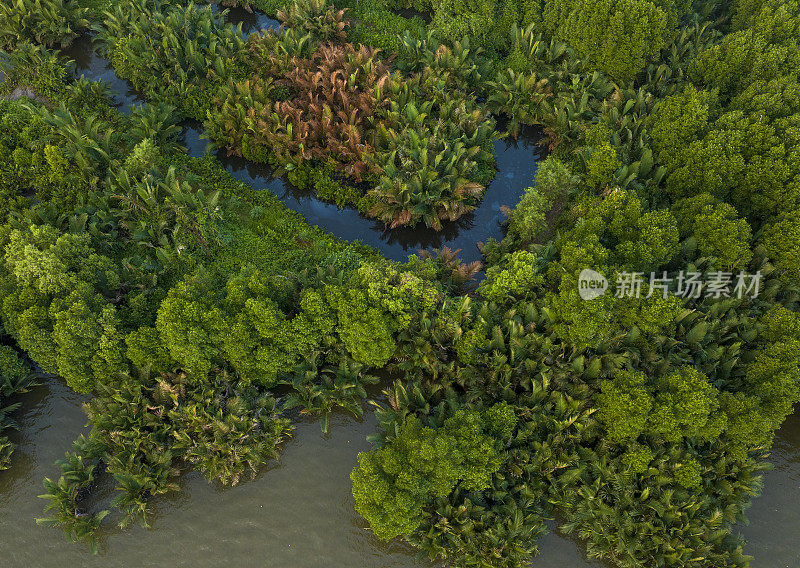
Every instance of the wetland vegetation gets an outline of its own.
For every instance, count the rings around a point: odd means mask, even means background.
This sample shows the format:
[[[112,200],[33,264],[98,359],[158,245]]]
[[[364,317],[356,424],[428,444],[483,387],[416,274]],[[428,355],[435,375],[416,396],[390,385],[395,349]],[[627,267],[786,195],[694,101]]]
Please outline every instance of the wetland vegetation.
[[[350,473],[354,506],[375,539],[403,541],[431,561],[459,567],[518,567],[533,563],[549,520],[582,543],[587,555],[620,567],[745,568],[752,563],[736,525],[759,492],[775,434],[800,400],[800,82],[800,4],[795,0],[332,0],[227,0],[218,6],[171,0],[10,0],[0,6],[0,320],[0,469],[15,468],[13,427],[25,408],[21,394],[54,377],[84,399],[90,430],[77,438],[44,481],[45,513],[38,519],[97,552],[103,526],[150,525],[158,502],[178,493],[191,471],[223,487],[243,484],[278,459],[293,431],[310,416],[329,434],[339,413],[374,413],[376,428]],[[225,154],[262,165],[295,188],[370,222],[361,240],[402,231],[456,232],[491,197],[493,178],[504,175],[497,143],[534,131],[539,141],[536,172],[503,208],[503,231],[477,244],[481,260],[469,262],[445,246],[392,260],[368,245],[325,232],[285,206],[279,195],[238,181],[225,166]],[[115,105],[108,83],[76,72],[68,50],[78,41],[109,61],[118,85],[127,81],[144,102],[126,109]],[[640,294],[579,295],[586,268],[618,284],[638,273]],[[688,273],[715,275],[715,294],[660,289],[656,276]],[[190,155],[183,144],[187,119],[197,120],[212,148],[203,155]],[[281,22],[247,35],[228,8]],[[757,276],[758,289],[739,287]]]

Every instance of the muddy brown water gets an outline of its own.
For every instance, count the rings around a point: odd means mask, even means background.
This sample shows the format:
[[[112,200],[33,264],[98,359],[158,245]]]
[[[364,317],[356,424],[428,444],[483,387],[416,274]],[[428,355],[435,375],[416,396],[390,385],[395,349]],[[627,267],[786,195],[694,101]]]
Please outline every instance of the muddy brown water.
[[[55,460],[61,458],[79,434],[86,432],[86,418],[80,405],[88,398],[70,391],[60,379],[52,378],[22,398],[23,406],[17,415],[21,431],[11,434],[17,444],[10,470],[0,472],[0,565],[4,568],[51,568],[69,566],[93,568],[164,567],[210,568],[226,566],[293,568],[439,568],[436,564],[417,560],[414,550],[398,542],[384,543],[373,536],[353,508],[349,471],[356,465],[356,453],[370,449],[365,437],[376,430],[374,415],[367,413],[362,421],[343,414],[332,417],[329,436],[323,436],[317,421],[300,422],[281,454],[280,462],[266,467],[255,479],[234,488],[221,489],[195,472],[181,479],[182,492],[174,497],[153,499],[154,517],[149,531],[138,526],[120,532],[111,524],[100,531],[101,554],[93,557],[85,546],[67,542],[59,530],[35,525],[35,518],[41,516],[45,500],[36,497],[43,492],[42,479],[56,476]],[[746,551],[755,557],[751,568],[797,568],[800,564],[797,540],[800,523],[800,417],[794,415],[779,430],[772,458],[776,468],[765,475],[766,489],[750,510],[750,525],[739,528],[749,542]],[[551,568],[609,568],[603,563],[585,558],[581,544],[552,531],[539,541],[540,552],[531,565]]]
[[[181,480],[182,492],[174,497],[153,499],[155,514],[149,530],[137,526],[121,532],[111,525],[99,532],[100,554],[93,557],[85,546],[67,542],[59,530],[35,525],[35,517],[43,516],[42,479],[58,473],[53,461],[62,457],[78,434],[86,432],[86,418],[80,406],[87,397],[73,393],[60,379],[46,379],[44,385],[24,397],[19,416],[20,430],[11,437],[18,443],[11,469],[0,473],[0,565],[4,568],[53,568],[67,566],[94,568],[167,567],[213,568],[227,566],[290,568],[434,568],[434,564],[417,560],[415,551],[398,542],[385,543],[374,537],[354,510],[349,473],[356,464],[357,452],[370,449],[365,437],[376,430],[375,417],[368,413],[362,421],[342,414],[332,417],[329,436],[323,436],[318,422],[299,422],[292,438],[285,445],[279,462],[266,468],[253,480],[225,490],[207,482],[200,474],[191,473]],[[571,541],[552,534],[542,539],[540,562],[552,568],[565,568],[602,566],[585,560],[579,548]]]

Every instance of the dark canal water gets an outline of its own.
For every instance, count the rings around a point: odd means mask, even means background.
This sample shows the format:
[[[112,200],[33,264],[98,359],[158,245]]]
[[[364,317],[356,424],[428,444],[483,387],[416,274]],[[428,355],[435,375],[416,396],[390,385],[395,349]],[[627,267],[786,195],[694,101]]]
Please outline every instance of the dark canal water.
[[[403,261],[420,249],[433,249],[445,246],[461,250],[461,257],[467,262],[482,258],[476,244],[492,238],[500,240],[502,236],[501,223],[505,217],[501,210],[502,206],[514,207],[524,190],[532,184],[541,151],[537,146],[538,134],[532,129],[525,129],[516,141],[511,139],[498,140],[494,143],[497,160],[497,175],[487,187],[482,201],[474,211],[453,222],[445,223],[441,232],[419,225],[414,229],[402,228],[387,230],[382,222],[367,218],[352,208],[340,209],[335,205],[317,199],[311,190],[301,191],[282,178],[274,178],[267,166],[235,157],[228,157],[225,152],[216,152],[217,158],[235,178],[259,190],[267,189],[281,199],[288,208],[303,214],[309,223],[316,225],[339,238],[350,241],[359,240],[377,249],[388,259]],[[129,82],[117,76],[110,62],[94,51],[89,38],[81,38],[64,53],[75,62],[76,74],[95,80],[100,79],[108,83],[114,91],[114,100],[122,112],[130,112],[131,105],[139,105],[145,101]],[[205,155],[209,141],[204,139],[202,123],[188,120],[183,122],[182,140],[191,156]],[[239,9],[237,13],[242,19],[244,33],[276,27],[277,22]]]

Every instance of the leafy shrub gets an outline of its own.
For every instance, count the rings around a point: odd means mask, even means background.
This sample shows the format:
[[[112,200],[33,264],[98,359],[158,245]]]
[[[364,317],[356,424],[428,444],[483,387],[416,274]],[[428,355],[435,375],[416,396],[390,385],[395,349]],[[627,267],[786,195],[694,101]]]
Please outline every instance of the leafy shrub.
[[[621,165],[616,149],[611,144],[612,131],[606,124],[601,122],[589,128],[586,134],[586,144],[584,152],[584,157],[586,170],[585,181],[589,187],[602,187],[612,181],[612,175]]]
[[[501,303],[510,298],[518,298],[522,299],[535,297],[538,289],[544,282],[543,276],[540,272],[540,259],[534,254],[524,250],[520,250],[513,253],[504,266],[492,266],[487,271],[486,279],[479,285],[478,292],[488,300],[494,302]]]
[[[492,438],[484,434],[484,425],[479,414],[461,410],[447,420],[441,428],[435,429],[426,426],[415,416],[408,417],[392,440],[381,448],[368,453],[359,453],[359,466],[351,473],[356,509],[369,523],[376,536],[385,540],[411,532],[419,525],[421,510],[426,501],[435,497],[446,497],[458,483],[467,490],[481,490],[491,483],[491,475],[501,467]]]
[[[677,442],[683,437],[705,440],[715,439],[725,429],[725,418],[719,412],[718,392],[698,369],[684,368],[664,377],[656,378],[652,385],[648,385],[647,379],[640,373],[621,373],[612,381],[603,383],[602,394],[598,396],[598,406],[601,422],[607,427],[611,439],[622,443],[635,440],[642,434],[657,436],[667,441]]]
[[[798,220],[798,210],[786,213],[765,227],[762,241],[771,257],[775,259],[776,265],[787,275],[790,280],[795,282],[800,281],[800,244]]]
[[[124,361],[120,319],[116,307],[108,300],[115,296],[121,285],[115,264],[110,258],[96,253],[91,247],[89,234],[62,234],[51,226],[43,225],[22,230],[14,229],[7,237],[3,269],[6,279],[3,291],[3,317],[9,332],[44,370],[63,376],[71,387],[81,392],[89,391],[98,383],[106,381],[123,368]]]
[[[81,32],[90,26],[87,17],[88,9],[82,6],[81,3],[67,0],[10,0],[0,5],[0,48],[10,51],[23,41],[30,41],[48,47],[58,46],[62,48],[68,47]]]
[[[550,0],[545,2],[543,16],[545,28],[557,38],[566,41],[614,77],[627,80],[633,78],[647,63],[655,58],[664,44],[666,35],[671,31],[668,27],[671,18],[664,9],[656,3],[645,0],[604,0],[600,1],[574,0]]]
[[[335,308],[338,322],[338,332],[345,346],[355,361],[368,366],[379,367],[385,365],[396,350],[396,344],[393,334],[394,329],[391,323],[387,321],[386,315],[380,307],[373,304],[365,291],[358,289],[329,288],[325,292],[328,302]]]
[[[210,129],[214,137],[228,144],[231,150],[262,161],[269,155],[278,166],[300,166],[304,161],[314,159],[342,167],[344,172],[358,180],[364,175],[376,171],[368,167],[367,157],[372,151],[372,117],[388,103],[385,93],[389,79],[387,64],[378,60],[376,51],[363,46],[358,49],[351,45],[339,46],[325,44],[319,47],[309,59],[293,56],[286,64],[286,71],[275,81],[254,77],[249,81],[229,88],[219,115],[209,114]],[[272,103],[270,95],[275,86],[284,86],[291,91],[292,97]],[[270,53],[267,64],[280,69],[285,64]]]
[[[739,218],[735,209],[726,203],[720,203],[709,194],[705,193],[681,200],[675,205],[676,217],[681,220],[681,232],[685,235],[694,235],[700,254],[709,258],[711,263],[723,269],[744,268],[752,258],[750,243],[751,233],[750,228],[745,220]]]
[[[277,17],[285,25],[300,30],[304,33],[310,33],[312,38],[316,41],[344,41],[346,37],[346,23],[344,19],[345,10],[337,10],[325,0],[296,0],[290,5],[277,13]]]
[[[521,239],[529,241],[534,239],[546,229],[547,223],[545,215],[552,207],[552,203],[546,198],[540,194],[536,188],[531,187],[526,189],[516,208],[509,213],[508,222],[508,229]]]
[[[705,192],[731,204],[747,221],[780,266],[785,279],[793,282],[795,275],[790,259],[796,255],[796,240],[787,213],[798,210],[800,199],[796,162],[787,157],[795,154],[798,143],[791,126],[796,121],[797,109],[789,93],[796,90],[798,50],[787,30],[796,29],[800,20],[800,6],[793,2],[787,4],[771,1],[742,4],[736,12],[737,26],[726,36],[697,55],[689,66],[687,75],[692,84],[661,102],[653,113],[653,143],[668,170],[667,189],[677,198]]]
[[[245,41],[239,30],[224,22],[224,16],[194,5],[182,6],[144,0],[136,0],[128,4],[115,6],[113,11],[107,12],[100,35],[106,46],[117,74],[133,83],[136,88],[152,98],[159,98],[182,109],[186,115],[203,120],[219,86],[232,78],[243,78],[247,73]],[[154,72],[169,78],[164,81],[152,81]]]

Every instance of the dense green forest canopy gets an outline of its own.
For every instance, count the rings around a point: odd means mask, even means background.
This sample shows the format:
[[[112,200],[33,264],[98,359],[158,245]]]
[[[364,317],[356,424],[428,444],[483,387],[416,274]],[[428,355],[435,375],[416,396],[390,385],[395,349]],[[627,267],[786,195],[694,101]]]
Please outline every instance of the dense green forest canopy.
[[[96,549],[95,533],[104,524],[148,523],[157,496],[177,491],[181,473],[194,469],[223,484],[238,484],[278,455],[298,413],[320,416],[324,432],[336,407],[361,416],[369,393],[381,428],[351,474],[356,507],[378,539],[404,538],[428,557],[463,567],[526,566],[550,517],[585,542],[589,554],[621,567],[745,568],[750,562],[733,527],[758,491],[774,433],[800,399],[800,3],[794,0],[332,0],[227,0],[221,5],[261,10],[283,22],[280,30],[244,35],[217,9],[175,0],[11,0],[0,5],[0,320],[0,469],[14,465],[13,445],[5,435],[20,398],[44,373],[59,376],[75,391],[93,393],[87,411],[92,428],[58,464],[60,475],[45,480],[48,523]],[[257,162],[340,207],[353,207],[391,227],[422,224],[437,230],[475,208],[496,169],[492,141],[535,126],[549,154],[507,220],[505,238],[482,243],[483,278],[448,249],[411,256],[406,263],[389,262],[367,246],[337,240],[286,209],[277,197],[234,180],[215,157],[191,158],[177,140],[185,117],[199,119],[216,147]],[[85,35],[149,101],[125,114],[112,105],[106,84],[76,77],[60,49]],[[588,268],[618,289],[587,300],[579,293]],[[98,503],[91,492],[105,479],[118,489],[111,503]]]

